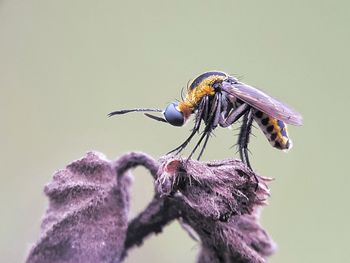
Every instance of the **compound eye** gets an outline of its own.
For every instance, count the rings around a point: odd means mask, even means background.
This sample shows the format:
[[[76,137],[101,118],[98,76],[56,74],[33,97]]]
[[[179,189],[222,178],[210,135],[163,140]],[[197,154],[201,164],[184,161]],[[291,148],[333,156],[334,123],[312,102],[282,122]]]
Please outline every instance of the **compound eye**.
[[[164,116],[167,122],[172,125],[175,126],[181,126],[183,125],[185,121],[183,113],[178,110],[175,103],[170,103],[166,108],[164,112]]]

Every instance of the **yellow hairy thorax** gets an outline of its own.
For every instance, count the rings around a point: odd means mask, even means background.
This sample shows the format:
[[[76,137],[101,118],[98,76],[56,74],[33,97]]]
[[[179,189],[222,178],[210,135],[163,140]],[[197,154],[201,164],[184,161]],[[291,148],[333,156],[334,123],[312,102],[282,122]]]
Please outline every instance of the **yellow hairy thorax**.
[[[212,85],[216,82],[224,79],[224,77],[219,75],[213,75],[206,78],[197,85],[197,86],[190,90],[189,89],[185,99],[178,104],[178,109],[183,113],[186,118],[194,112],[196,107],[200,102],[203,97],[207,95],[214,95],[215,91]]]

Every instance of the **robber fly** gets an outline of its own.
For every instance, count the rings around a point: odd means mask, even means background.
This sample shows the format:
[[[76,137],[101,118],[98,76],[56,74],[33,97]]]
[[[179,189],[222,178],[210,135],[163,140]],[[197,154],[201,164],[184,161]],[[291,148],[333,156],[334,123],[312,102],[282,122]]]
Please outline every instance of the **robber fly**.
[[[187,94],[181,101],[170,103],[164,110],[158,109],[149,109],[139,108],[127,110],[122,110],[111,112],[108,116],[118,115],[133,112],[162,112],[164,117],[160,117],[145,113],[146,116],[158,121],[165,122],[175,126],[183,126],[191,115],[195,114],[195,124],[189,137],[180,145],[169,153],[179,154],[189,143],[193,137],[200,129],[203,121],[205,126],[200,138],[189,156],[190,159],[199,146],[202,144],[201,150],[198,156],[198,160],[202,155],[212,132],[219,126],[224,128],[230,126],[242,118],[242,122],[237,144],[239,148],[240,157],[243,162],[251,168],[248,156],[248,145],[253,121],[257,122],[263,132],[272,146],[281,150],[289,150],[292,146],[292,142],[288,135],[286,124],[297,125],[302,125],[302,118],[300,114],[285,104],[269,96],[260,90],[256,88],[241,82],[236,78],[220,71],[210,71],[200,75],[191,82],[187,89]]]

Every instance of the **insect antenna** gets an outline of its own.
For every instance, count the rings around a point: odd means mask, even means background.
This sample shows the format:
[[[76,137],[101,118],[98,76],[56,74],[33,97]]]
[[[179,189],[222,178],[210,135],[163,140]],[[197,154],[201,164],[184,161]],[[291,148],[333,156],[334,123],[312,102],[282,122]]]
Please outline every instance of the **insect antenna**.
[[[107,116],[110,117],[116,115],[120,115],[132,112],[161,112],[164,110],[158,109],[141,108],[136,108],[134,109],[129,109],[114,111],[108,114]]]

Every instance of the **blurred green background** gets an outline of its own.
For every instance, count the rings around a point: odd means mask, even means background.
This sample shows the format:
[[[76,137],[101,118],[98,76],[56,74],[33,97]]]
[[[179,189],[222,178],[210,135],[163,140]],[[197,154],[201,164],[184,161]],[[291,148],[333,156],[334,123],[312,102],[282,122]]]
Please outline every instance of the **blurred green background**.
[[[140,150],[157,157],[181,143],[188,134],[191,126],[176,128],[147,119],[141,113],[109,119],[105,115],[112,110],[134,107],[163,107],[169,102],[180,97],[181,90],[191,78],[207,70],[216,69],[237,75],[245,82],[259,87],[297,109],[304,116],[304,126],[288,129],[295,146],[287,155],[271,147],[260,130],[256,129],[251,145],[253,165],[260,174],[277,178],[270,186],[272,195],[262,214],[262,223],[280,247],[270,262],[348,262],[349,230],[350,215],[348,202],[349,178],[347,167],[349,145],[347,135],[350,126],[348,120],[350,91],[348,85],[350,51],[349,17],[350,1],[276,1],[160,1],[56,1],[40,0],[14,1],[1,0],[0,5],[0,159],[1,174],[0,195],[1,204],[0,251],[1,262],[23,262],[30,245],[39,238],[40,221],[47,205],[47,200],[43,193],[43,186],[50,181],[54,172],[91,150],[103,151],[111,160],[130,150]],[[161,235],[151,237],[141,248],[132,250],[126,262],[193,262],[199,248],[175,222],[166,228]],[[143,208],[152,197],[152,179],[143,168],[135,169],[131,218]],[[234,150],[229,148],[236,142],[235,131],[219,128],[209,143],[204,160],[232,157]]]

